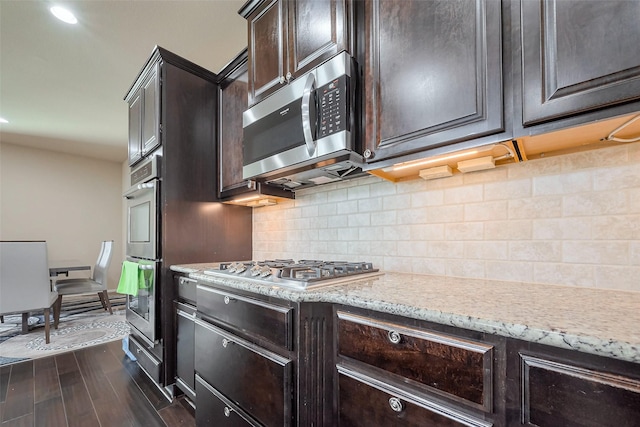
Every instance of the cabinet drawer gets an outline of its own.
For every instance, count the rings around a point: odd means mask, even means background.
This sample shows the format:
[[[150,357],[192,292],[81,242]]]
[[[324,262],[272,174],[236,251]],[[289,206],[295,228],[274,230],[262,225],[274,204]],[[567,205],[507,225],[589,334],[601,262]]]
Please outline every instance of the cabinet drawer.
[[[427,386],[435,392],[469,403],[473,406],[488,412],[492,411],[493,382],[492,365],[493,350],[492,346],[387,322],[342,312],[338,312],[338,354],[365,363]]]
[[[273,304],[223,291],[206,286],[197,285],[197,310],[205,315],[238,329],[248,334],[262,337],[280,346],[292,350],[292,308]]]
[[[196,319],[195,332],[195,362],[196,372],[217,390],[248,413],[263,425],[270,426],[291,426],[292,414],[292,361],[228,333],[200,319]]]
[[[522,402],[521,412],[523,425],[548,426],[628,427],[640,425],[640,380],[633,379],[521,354]]]
[[[138,363],[149,375],[156,383],[160,383],[161,367],[162,363],[146,350],[143,345],[130,335],[129,338],[129,350],[136,358]]]
[[[487,421],[479,420],[445,406],[422,399],[414,399],[398,389],[388,388],[381,381],[338,367],[339,377],[339,420],[341,426],[436,426],[440,427],[461,426],[478,426],[487,427],[493,425]]]
[[[196,387],[196,425],[203,426],[235,427],[256,426],[260,426],[254,420],[240,409],[203,380],[200,376],[196,375],[195,381]]]

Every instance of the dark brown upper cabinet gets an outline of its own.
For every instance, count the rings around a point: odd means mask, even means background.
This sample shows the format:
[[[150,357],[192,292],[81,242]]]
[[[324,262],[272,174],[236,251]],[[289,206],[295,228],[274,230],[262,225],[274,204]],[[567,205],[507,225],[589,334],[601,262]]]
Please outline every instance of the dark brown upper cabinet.
[[[360,62],[364,64],[364,90],[365,124],[364,128],[365,156],[372,166],[382,161],[416,153],[423,158],[428,150],[438,154],[436,149],[458,143],[459,148],[480,144],[478,137],[504,132],[502,3],[498,0],[373,0],[363,3],[364,29],[357,34],[364,39],[364,48]]]
[[[349,50],[351,25],[350,0],[267,0],[265,1],[250,1],[238,12],[248,20],[248,104],[253,105],[297,77],[343,50]]]
[[[141,78],[142,82],[128,101],[129,107],[129,164],[130,166],[136,163],[153,150],[160,145],[159,105],[160,83],[158,76],[159,75],[160,61],[151,64]]]
[[[526,126],[567,117],[640,100],[640,27],[637,20],[640,15],[640,1],[525,0],[521,4],[522,80],[522,123]]]
[[[240,197],[244,198],[254,196],[265,197],[294,198],[293,193],[266,184],[243,178],[243,112],[247,109],[248,89],[248,56],[247,49],[244,49],[227,65],[218,74],[218,118],[217,122],[218,178],[218,198],[222,201],[226,201]]]

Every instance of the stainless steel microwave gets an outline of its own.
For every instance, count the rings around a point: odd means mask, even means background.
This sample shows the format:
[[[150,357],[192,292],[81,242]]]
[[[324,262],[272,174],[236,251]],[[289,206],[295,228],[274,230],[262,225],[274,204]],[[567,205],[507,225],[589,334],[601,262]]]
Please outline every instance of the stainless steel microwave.
[[[354,58],[343,52],[300,77],[243,113],[243,178],[260,180],[292,190],[356,176],[362,172],[363,159],[357,136],[358,128],[358,73]]]

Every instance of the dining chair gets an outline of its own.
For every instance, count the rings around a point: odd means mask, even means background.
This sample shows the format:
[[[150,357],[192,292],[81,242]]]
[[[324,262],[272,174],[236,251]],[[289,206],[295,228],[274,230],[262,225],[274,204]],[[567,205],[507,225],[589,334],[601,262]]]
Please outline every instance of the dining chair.
[[[28,332],[28,321],[29,312],[44,311],[45,329],[45,343],[50,344],[50,310],[53,306],[54,324],[56,328],[55,319],[60,315],[56,313],[58,302],[60,298],[57,292],[51,290],[49,277],[47,249],[46,241],[0,241],[0,314],[22,313],[22,333]]]
[[[54,290],[58,292],[59,298],[56,302],[57,307],[53,314],[58,313],[54,318],[54,326],[57,327],[62,303],[62,296],[67,295],[76,295],[92,293],[97,293],[103,308],[113,315],[113,313],[107,290],[107,275],[112,256],[114,241],[102,241],[100,252],[90,278],[74,278],[57,280],[54,285]]]

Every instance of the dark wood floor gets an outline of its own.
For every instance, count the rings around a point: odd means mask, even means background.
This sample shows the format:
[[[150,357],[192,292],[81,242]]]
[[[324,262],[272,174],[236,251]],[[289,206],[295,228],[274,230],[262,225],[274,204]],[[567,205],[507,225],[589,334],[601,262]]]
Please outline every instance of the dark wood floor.
[[[112,427],[133,426],[195,426],[193,412],[189,406],[180,399],[169,402],[136,363],[126,358],[122,349],[122,341],[113,342],[44,358],[27,361],[0,367],[0,427],[29,426],[38,427],[45,426]]]

